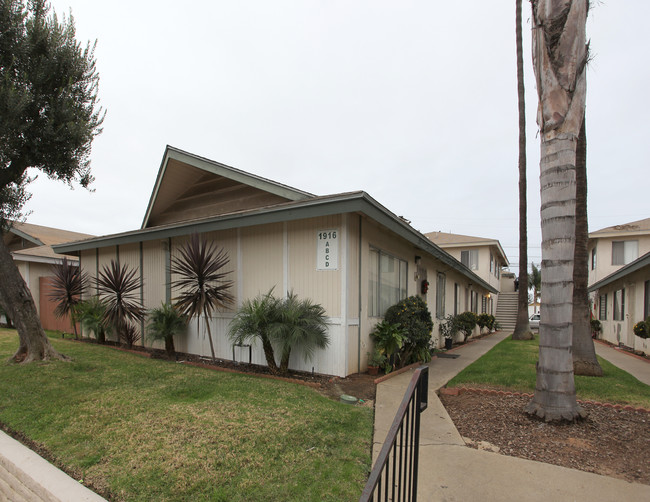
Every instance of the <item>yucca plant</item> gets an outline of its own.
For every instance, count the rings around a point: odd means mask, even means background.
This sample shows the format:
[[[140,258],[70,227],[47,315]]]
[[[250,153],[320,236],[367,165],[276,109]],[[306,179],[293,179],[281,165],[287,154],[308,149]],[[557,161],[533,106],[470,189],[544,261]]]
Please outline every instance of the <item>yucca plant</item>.
[[[278,374],[278,367],[276,363],[270,333],[276,324],[280,322],[280,308],[283,300],[273,297],[272,290],[267,293],[245,301],[237,312],[229,327],[229,338],[233,344],[243,344],[257,339],[261,341],[269,371],[273,374]]]
[[[48,296],[50,301],[57,303],[53,313],[59,318],[69,316],[73,327],[73,331],[76,339],[78,338],[77,327],[76,329],[77,317],[76,308],[80,301],[82,294],[88,283],[88,277],[79,266],[72,265],[65,257],[61,264],[57,264],[53,265],[52,270],[53,275],[50,282],[52,288]]]
[[[104,344],[106,339],[106,334],[110,334],[111,327],[106,320],[106,308],[104,304],[98,296],[93,296],[77,304],[76,309],[77,316],[83,327],[88,330],[93,332],[98,343]]]
[[[233,281],[227,279],[229,272],[222,270],[229,262],[228,255],[223,249],[219,249],[213,242],[208,242],[199,238],[198,234],[193,234],[188,242],[179,248],[179,255],[173,257],[170,269],[177,277],[171,284],[172,289],[179,289],[179,295],[175,299],[174,307],[181,313],[191,319],[196,318],[198,328],[200,316],[205,316],[212,358],[216,360],[210,325],[210,321],[213,311],[219,308],[224,308],[233,303],[234,299],[229,291],[233,285]]]
[[[140,290],[142,283],[135,269],[130,269],[125,263],[121,266],[112,259],[109,267],[105,265],[96,280],[99,295],[106,308],[104,319],[113,326],[120,339],[125,341],[130,348],[134,341],[132,336],[127,331],[132,321],[142,321],[145,315],[145,311],[140,302],[139,295],[135,293]]]
[[[281,360],[279,370],[279,374],[287,374],[289,361],[292,349],[296,348],[302,351],[306,361],[312,359],[316,349],[325,349],[329,344],[328,323],[324,308],[320,305],[314,303],[309,299],[299,299],[295,293],[290,292],[280,305],[280,311],[279,322],[272,325],[270,331],[271,339],[279,344],[282,350]]]
[[[175,358],[174,336],[184,333],[187,328],[187,318],[176,310],[173,306],[168,303],[162,303],[160,307],[153,309],[149,312],[149,322],[147,326],[148,337],[153,340],[164,340],[167,355],[170,359]]]

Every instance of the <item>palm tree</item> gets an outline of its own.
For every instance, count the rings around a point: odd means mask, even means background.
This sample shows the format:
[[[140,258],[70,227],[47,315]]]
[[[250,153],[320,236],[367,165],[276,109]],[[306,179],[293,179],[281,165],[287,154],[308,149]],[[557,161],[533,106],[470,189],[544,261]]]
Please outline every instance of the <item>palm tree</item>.
[[[229,263],[229,259],[224,249],[218,249],[214,243],[209,243],[199,238],[198,234],[193,234],[188,242],[179,249],[179,255],[172,258],[171,273],[179,277],[171,283],[172,289],[180,289],[179,295],[175,300],[175,306],[179,312],[191,319],[197,317],[197,326],[201,316],[205,317],[212,358],[216,359],[210,326],[210,322],[213,311],[218,308],[224,308],[233,303],[234,299],[230,291],[233,281],[225,279],[230,272],[223,272],[223,268]]]
[[[525,108],[525,95],[523,65],[522,18],[521,12],[522,8],[522,0],[516,0],[516,36],[517,58],[517,78],[518,90],[519,154],[518,164],[519,172],[519,283],[517,317],[512,340],[529,340],[533,338],[529,323],[528,307],[527,254],[527,206],[526,151]]]
[[[187,327],[187,321],[185,317],[176,310],[173,306],[168,303],[162,303],[160,307],[153,309],[149,312],[149,323],[147,327],[149,337],[154,340],[164,340],[165,344],[165,348],[168,358],[175,358],[174,336],[180,334],[184,333]]]
[[[139,297],[136,293],[141,287],[141,281],[135,269],[131,269],[125,264],[121,266],[112,259],[109,267],[105,265],[96,280],[99,295],[106,309],[104,318],[107,323],[113,326],[119,338],[125,341],[130,349],[134,341],[134,329],[130,323],[134,321],[142,321],[145,316],[145,310],[141,305]]]
[[[540,128],[541,151],[540,162],[542,250],[542,274],[540,338],[536,389],[532,400],[525,409],[528,413],[537,415],[545,420],[573,420],[585,414],[576,401],[572,356],[572,314],[575,231],[576,179],[575,174],[577,141],[584,115],[586,91],[585,69],[587,60],[586,35],[587,0],[532,0],[533,18],[533,59],[539,99],[538,124]]]
[[[574,283],[573,302],[573,367],[575,375],[592,376],[603,376],[603,371],[597,359],[593,340],[591,335],[590,310],[588,295],[588,229],[587,206],[587,183],[586,160],[587,151],[586,136],[586,120],[584,120],[579,134],[576,155],[576,238],[573,279]]]
[[[88,299],[81,302],[77,306],[77,315],[83,327],[95,334],[96,339],[98,344],[105,344],[106,333],[110,334],[110,325],[106,321],[106,307],[98,296],[93,296]]]
[[[529,287],[533,289],[533,301],[536,305],[539,301],[541,290],[541,272],[539,268],[533,263],[531,263],[531,271],[528,275],[528,281]]]
[[[245,301],[237,312],[229,327],[229,338],[233,344],[242,344],[257,339],[261,341],[269,371],[273,374],[277,374],[279,370],[275,359],[274,350],[271,338],[271,332],[280,321],[280,315],[282,300],[273,296],[273,288],[267,293]]]
[[[49,294],[49,300],[56,303],[54,314],[59,318],[70,316],[71,321],[76,340],[78,336],[76,325],[77,320],[76,309],[81,300],[82,294],[88,283],[88,278],[79,266],[72,266],[65,257],[61,264],[57,264],[52,267],[53,276],[50,281],[52,289]]]
[[[297,348],[302,350],[305,360],[312,360],[316,348],[323,349],[329,345],[328,324],[324,309],[321,305],[313,303],[309,298],[301,300],[291,291],[281,304],[279,322],[272,326],[270,332],[272,339],[278,342],[282,350],[281,362],[279,369],[279,374],[287,374],[289,362],[292,349]]]

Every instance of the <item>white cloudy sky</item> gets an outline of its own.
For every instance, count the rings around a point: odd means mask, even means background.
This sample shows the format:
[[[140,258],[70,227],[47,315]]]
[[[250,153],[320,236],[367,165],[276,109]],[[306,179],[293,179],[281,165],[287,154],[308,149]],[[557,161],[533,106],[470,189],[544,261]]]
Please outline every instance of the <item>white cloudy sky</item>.
[[[362,189],[424,233],[437,230],[499,239],[514,267],[518,264],[517,125],[514,1],[307,0],[113,1],[51,0],[57,14],[73,13],[80,41],[96,40],[101,103],[108,111],[102,135],[95,140],[92,156],[95,192],[69,188],[41,177],[32,186],[29,222],[101,235],[139,228],[166,144],[320,195]],[[650,156],[647,117],[650,107],[650,67],[648,63],[650,3],[645,0],[609,0],[595,3],[587,25],[593,57],[588,73],[587,115],[590,230],[649,217],[648,174]],[[530,6],[524,0],[524,35],[527,81],[529,214],[529,260],[540,261],[538,137],[535,121],[536,97],[530,57]]]

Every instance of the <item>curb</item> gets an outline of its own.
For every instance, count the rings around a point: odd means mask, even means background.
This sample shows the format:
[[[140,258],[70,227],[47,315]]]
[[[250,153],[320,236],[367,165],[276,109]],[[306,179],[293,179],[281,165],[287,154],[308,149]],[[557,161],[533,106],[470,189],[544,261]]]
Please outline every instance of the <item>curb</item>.
[[[393,377],[425,364],[421,362],[416,362],[409,365],[393,372],[387,374],[374,380],[374,384],[376,385],[389,379]],[[436,358],[437,357],[432,357],[432,360]]]
[[[488,395],[510,396],[519,397],[533,398],[534,394],[507,391],[491,389],[474,388],[464,387],[443,387],[439,389],[439,395],[457,396],[466,393]],[[603,403],[589,400],[577,400],[578,403],[582,404],[586,404],[611,408],[618,410],[632,411],[646,413],[650,414],[650,410],[642,407],[636,407],[629,405],[607,403]]]

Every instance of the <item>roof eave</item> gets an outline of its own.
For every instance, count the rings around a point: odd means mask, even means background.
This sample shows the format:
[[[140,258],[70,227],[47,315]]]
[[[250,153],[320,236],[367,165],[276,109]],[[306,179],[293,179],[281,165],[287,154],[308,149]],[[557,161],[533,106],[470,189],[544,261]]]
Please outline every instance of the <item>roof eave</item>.
[[[639,258],[602,279],[598,281],[588,288],[588,292],[593,292],[622,278],[645,267],[650,265],[650,252],[649,252]]]

